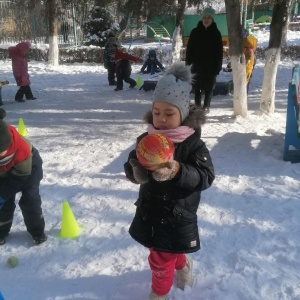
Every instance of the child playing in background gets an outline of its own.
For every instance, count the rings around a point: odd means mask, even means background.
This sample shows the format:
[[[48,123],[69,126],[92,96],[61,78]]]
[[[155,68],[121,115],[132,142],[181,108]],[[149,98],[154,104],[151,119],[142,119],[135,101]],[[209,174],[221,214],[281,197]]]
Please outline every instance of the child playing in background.
[[[137,206],[134,218],[129,229],[130,235],[138,242],[149,249],[150,253],[148,259],[152,274],[152,290],[149,296],[149,300],[166,300],[173,283],[173,279],[176,269],[176,283],[178,288],[184,289],[185,285],[192,286],[192,258],[185,254],[200,250],[200,243],[197,222],[197,210],[200,202],[201,192],[210,187],[215,178],[213,164],[208,150],[204,142],[199,137],[197,128],[206,122],[204,112],[200,109],[193,109],[189,108],[192,75],[189,66],[185,66],[184,61],[172,65],[158,82],[153,94],[152,109],[146,114],[144,119],[148,124],[147,132],[137,138],[137,144],[146,134],[160,133],[170,138],[175,146],[175,150],[173,160],[147,170],[137,161],[136,150],[132,150],[129,154],[128,160],[124,166],[126,177],[133,183],[140,184],[139,197],[135,204]]]
[[[4,105],[3,104],[2,97],[2,86],[7,85],[5,84],[9,84],[10,83],[6,80],[7,81],[0,81],[0,106]]]
[[[109,49],[109,55],[114,59],[116,66],[117,85],[115,89],[114,90],[116,91],[123,90],[123,79],[126,83],[130,83],[129,88],[134,88],[137,84],[135,80],[131,78],[130,79],[131,72],[131,68],[130,61],[139,62],[142,60],[138,57],[134,56],[122,51],[115,46],[111,46]]]
[[[41,198],[39,192],[40,181],[43,177],[42,160],[37,149],[27,140],[21,136],[14,127],[5,123],[3,119],[6,115],[5,109],[0,108],[0,245],[4,244],[9,233],[13,222],[13,217],[15,209],[15,197],[18,192],[22,193],[19,203],[27,230],[31,235],[35,244],[40,244],[46,241],[47,237],[44,233],[45,223],[42,212],[41,203]]]
[[[250,80],[250,79],[252,76],[253,71],[255,66],[255,52],[257,45],[257,38],[252,35],[248,35],[244,37],[243,42],[244,52],[246,63],[246,74],[247,90],[247,94],[249,90]]]
[[[17,85],[20,87],[15,96],[15,101],[20,102],[26,102],[23,98],[24,94],[27,100],[33,100],[37,99],[33,95],[30,87],[30,83],[28,71],[28,64],[24,56],[29,50],[31,46],[29,42],[22,42],[13,47],[9,47],[8,50],[9,58],[11,58],[12,62],[13,75],[14,75]]]
[[[117,47],[118,47],[118,45],[116,37],[113,35],[109,35],[107,41],[107,42],[105,45],[103,56],[104,66],[108,73],[108,81],[110,86],[115,86],[117,82],[116,83],[115,76],[116,69],[115,65],[114,58],[109,55],[109,48],[114,46]]]
[[[149,73],[153,74],[159,72],[164,71],[165,69],[161,63],[156,57],[156,53],[153,49],[149,51],[149,52],[147,60],[145,61],[140,71],[140,72],[146,74],[146,73],[150,74]]]

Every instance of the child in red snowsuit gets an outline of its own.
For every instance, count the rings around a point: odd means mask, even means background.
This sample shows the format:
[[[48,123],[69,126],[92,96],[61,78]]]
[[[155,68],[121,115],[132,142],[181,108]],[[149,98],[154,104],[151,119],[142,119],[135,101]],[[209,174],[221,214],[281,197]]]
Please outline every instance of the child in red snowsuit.
[[[131,55],[121,50],[114,46],[113,46],[109,48],[109,55],[114,58],[116,66],[116,70],[117,84],[115,91],[118,91],[123,89],[123,80],[127,83],[129,83],[129,88],[134,88],[137,84],[135,80],[131,78],[130,79],[131,72],[131,68],[130,61],[139,62],[141,62],[141,59],[139,57]]]
[[[15,101],[20,102],[26,102],[23,98],[24,94],[27,100],[33,100],[37,99],[33,96],[30,86],[30,83],[28,71],[28,64],[24,56],[30,48],[30,42],[22,42],[13,47],[9,47],[8,50],[9,58],[11,58],[12,62],[13,75],[14,75],[17,85],[20,87],[15,96]]]

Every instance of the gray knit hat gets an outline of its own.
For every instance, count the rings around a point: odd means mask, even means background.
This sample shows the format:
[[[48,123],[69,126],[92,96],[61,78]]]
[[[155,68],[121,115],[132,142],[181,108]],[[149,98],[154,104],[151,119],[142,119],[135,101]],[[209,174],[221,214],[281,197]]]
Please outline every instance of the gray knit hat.
[[[189,114],[190,100],[190,94],[192,87],[191,85],[192,77],[190,66],[186,66],[184,62],[176,62],[166,71],[166,75],[159,80],[157,84],[153,94],[153,98],[152,102],[165,102],[175,106],[179,109],[181,117],[181,121],[183,122]]]
[[[0,120],[0,152],[2,152],[8,149],[11,143],[12,139],[10,132],[6,123],[2,120]]]

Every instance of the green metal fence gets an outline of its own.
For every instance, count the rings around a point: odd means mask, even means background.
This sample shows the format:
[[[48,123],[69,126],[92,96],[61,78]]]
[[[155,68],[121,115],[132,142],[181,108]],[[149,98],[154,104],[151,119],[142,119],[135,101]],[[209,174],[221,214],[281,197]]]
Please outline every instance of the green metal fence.
[[[26,40],[35,43],[48,43],[48,19],[46,13],[45,1],[38,1],[34,8],[17,5],[16,1],[0,0],[0,43],[17,43]],[[88,4],[81,6],[70,5],[68,8],[60,8],[58,35],[58,43],[59,47],[74,45],[81,45],[83,41],[83,36],[81,28],[81,24],[88,14],[90,9]]]

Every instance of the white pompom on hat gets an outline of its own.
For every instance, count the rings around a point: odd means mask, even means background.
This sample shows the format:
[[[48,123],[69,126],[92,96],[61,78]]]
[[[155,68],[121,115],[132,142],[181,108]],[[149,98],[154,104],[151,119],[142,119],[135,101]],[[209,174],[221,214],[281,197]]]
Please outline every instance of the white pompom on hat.
[[[154,91],[152,101],[153,103],[158,102],[163,102],[168,103],[175,106],[179,109],[181,117],[181,121],[183,122],[189,114],[190,102],[190,94],[192,87],[191,85],[192,81],[192,75],[190,67],[185,65],[185,62],[176,62],[167,70],[165,75],[159,80]]]

